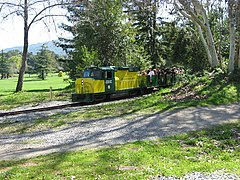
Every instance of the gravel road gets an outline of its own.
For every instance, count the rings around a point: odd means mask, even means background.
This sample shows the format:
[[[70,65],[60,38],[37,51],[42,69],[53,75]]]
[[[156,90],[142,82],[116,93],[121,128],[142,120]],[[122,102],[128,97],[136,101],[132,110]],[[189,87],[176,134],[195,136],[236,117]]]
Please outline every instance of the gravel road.
[[[151,139],[155,139],[159,137],[175,135],[180,133],[203,128],[229,121],[240,120],[240,103],[235,104],[206,107],[201,107],[181,109],[176,109],[169,111],[164,111],[149,115],[143,115],[136,117],[130,118],[114,117],[108,118],[69,124],[69,125],[59,129],[20,134],[0,135],[0,160],[4,160],[26,158],[47,154],[54,152],[59,152],[77,150],[81,149],[115,145],[138,140]],[[35,113],[0,118],[0,123],[6,121],[19,121],[32,120],[37,117],[42,116],[48,116],[61,111],[66,113],[70,111],[76,111],[81,110],[78,108],[71,108],[73,109],[56,110],[47,112]]]

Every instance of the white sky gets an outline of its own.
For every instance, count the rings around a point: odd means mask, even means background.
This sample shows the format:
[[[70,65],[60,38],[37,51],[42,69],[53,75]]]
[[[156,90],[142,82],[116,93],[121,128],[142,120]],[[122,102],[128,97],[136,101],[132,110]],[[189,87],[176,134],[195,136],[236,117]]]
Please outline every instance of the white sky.
[[[21,17],[17,16],[12,19],[10,19],[1,23],[0,24],[0,50],[17,46],[23,46],[23,21]],[[53,24],[49,32],[48,29],[40,22],[36,24],[33,24],[30,29],[29,34],[29,44],[33,44],[41,42],[52,41],[50,40],[55,40],[59,37],[68,37],[71,35],[65,31],[64,31],[57,27],[57,31]],[[55,26],[59,26],[61,24],[61,20],[58,20]]]

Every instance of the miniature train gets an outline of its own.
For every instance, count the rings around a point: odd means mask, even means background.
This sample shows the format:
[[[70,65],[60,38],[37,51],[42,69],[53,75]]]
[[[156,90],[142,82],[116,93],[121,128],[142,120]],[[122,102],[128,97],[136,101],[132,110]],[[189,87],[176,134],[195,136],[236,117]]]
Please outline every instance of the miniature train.
[[[139,95],[147,93],[159,88],[171,85],[176,82],[178,73],[175,68],[169,69],[164,69],[158,70],[155,74],[151,76],[147,74],[139,73],[140,68],[132,67],[118,67],[111,66],[107,67],[91,67],[83,71],[83,75],[81,78],[77,78],[75,82],[75,93],[72,94],[72,102],[93,102],[100,101],[121,95]]]

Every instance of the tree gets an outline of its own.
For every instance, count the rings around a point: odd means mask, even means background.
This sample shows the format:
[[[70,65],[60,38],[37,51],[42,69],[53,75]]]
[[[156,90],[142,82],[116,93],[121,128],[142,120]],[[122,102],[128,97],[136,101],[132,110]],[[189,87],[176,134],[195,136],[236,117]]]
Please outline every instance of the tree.
[[[43,44],[40,51],[37,54],[35,58],[34,64],[35,70],[39,75],[39,77],[43,80],[44,80],[48,72],[49,72],[56,69],[57,68],[56,65],[57,64],[56,57],[55,53],[49,50],[47,46]]]
[[[150,62],[154,65],[158,64],[161,58],[161,56],[159,50],[160,43],[159,40],[159,31],[158,27],[157,22],[158,17],[157,16],[159,9],[159,2],[156,0],[147,0],[142,1],[138,0],[133,0],[135,1],[129,1],[128,3],[127,10],[130,15],[133,27],[137,30],[136,37],[137,42],[141,45],[144,45],[144,48],[147,53],[149,57]]]
[[[141,49],[135,42],[135,37],[136,33],[128,19],[128,15],[124,11],[124,3],[120,0],[111,1],[107,0],[95,0],[87,1],[76,2],[73,6],[69,6],[69,20],[73,25],[71,26],[63,25],[63,28],[73,34],[74,38],[70,40],[63,39],[63,44],[60,46],[64,49],[67,49],[72,57],[72,61],[69,63],[71,67],[70,73],[72,78],[77,74],[79,74],[82,69],[90,65],[105,66],[114,65],[119,66],[137,62],[136,58],[140,56]],[[127,61],[131,58],[131,62]]]
[[[8,58],[8,62],[10,63],[9,69],[9,73],[11,74],[15,74],[18,73],[21,61],[21,56],[20,55],[16,55],[14,56],[10,56],[12,57]]]
[[[3,0],[3,2],[0,2],[0,16],[4,20],[10,17],[15,15],[20,16],[23,18],[24,30],[24,41],[21,67],[20,67],[18,80],[16,88],[16,92],[18,92],[22,90],[25,71],[26,71],[27,64],[28,46],[28,38],[29,32],[33,24],[34,24],[41,21],[47,26],[47,22],[43,20],[47,18],[52,18],[56,16],[63,16],[60,14],[52,14],[52,12],[60,12],[55,9],[67,4],[68,3],[62,0],[30,0],[32,1],[26,0],[18,0],[11,2],[7,0]]]
[[[229,57],[228,70],[231,74],[234,70],[236,65],[240,70],[240,67],[240,26],[240,1],[232,0],[228,0],[228,8],[229,26],[229,32],[230,36],[229,37],[230,44]]]
[[[7,64],[6,59],[4,55],[3,51],[2,49],[0,64],[0,69],[1,79],[5,78],[4,77],[5,72],[6,74],[6,70]]]
[[[2,51],[0,61],[0,69],[1,79],[5,78],[9,78],[9,76],[14,75],[12,74],[17,73],[19,65],[20,59],[20,52],[15,50],[6,52],[6,53]]]
[[[215,44],[210,26],[209,20],[207,12],[202,3],[197,0],[188,0],[190,1],[182,0],[174,0],[174,5],[176,9],[180,14],[189,19],[195,24],[198,29],[201,39],[207,53],[209,62],[212,68],[213,67],[217,67],[219,64],[218,56],[216,50]]]

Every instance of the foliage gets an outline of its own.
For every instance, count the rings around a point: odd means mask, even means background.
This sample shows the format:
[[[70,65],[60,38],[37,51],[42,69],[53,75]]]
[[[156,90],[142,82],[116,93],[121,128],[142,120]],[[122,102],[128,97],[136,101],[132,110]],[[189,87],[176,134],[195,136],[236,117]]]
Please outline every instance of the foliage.
[[[59,71],[58,76],[59,77],[63,77],[64,74],[63,71]]]
[[[117,63],[121,63],[123,60],[120,59],[115,55],[121,52],[124,47],[121,43],[125,38],[123,32],[125,28],[123,22],[125,18],[124,17],[122,11],[122,6],[120,1],[110,1],[102,0],[100,1],[95,1],[87,2],[83,1],[83,3],[77,4],[69,8],[69,10],[72,15],[72,20],[76,24],[69,30],[75,35],[74,40],[73,38],[75,51],[72,54],[74,59],[81,59],[84,67],[86,61],[84,61],[84,57],[86,50],[89,52],[93,52],[98,56],[95,60],[94,65],[112,65]]]
[[[149,58],[150,63],[153,65],[159,64],[160,58],[161,60],[161,55],[159,51],[160,45],[159,39],[161,34],[159,33],[160,29],[157,25],[157,21],[158,7],[158,2],[156,1],[131,1],[131,2],[127,4],[127,8],[130,15],[132,25],[137,31],[136,35],[135,37],[138,44],[142,44]]]
[[[206,53],[199,37],[195,32],[196,31],[193,27],[193,29],[189,28],[190,29],[181,28],[176,34],[176,38],[174,43],[173,46],[173,51],[172,62],[179,65],[184,66],[187,68],[191,69],[192,72],[200,72],[209,67],[207,59]]]
[[[226,69],[226,64],[228,64],[229,52],[229,35],[228,24],[228,20],[226,16],[226,11],[225,7],[218,4],[217,6],[212,6],[209,13],[210,25],[215,40],[217,51],[219,58],[220,66],[222,69]]]
[[[2,52],[0,60],[0,69],[1,79],[5,78],[9,78],[11,76],[15,73],[17,73],[20,65],[21,58],[21,54],[20,52],[16,50],[11,50],[13,51],[3,52]]]
[[[37,54],[35,58],[34,64],[36,72],[38,73],[40,78],[43,80],[46,78],[47,73],[53,71],[51,70],[57,69],[56,64],[57,64],[56,59],[55,53],[51,51],[49,51],[47,46],[45,45],[43,45],[41,49]]]
[[[68,19],[75,25],[71,26],[64,25],[63,28],[71,32],[75,37],[71,40],[63,40],[66,44],[60,45],[67,50],[73,49],[70,53],[72,55],[72,59],[69,63],[70,69],[70,75],[73,80],[81,73],[81,70],[91,65],[99,66],[116,65],[114,66],[132,65],[132,64],[145,67],[148,66],[149,55],[145,51],[143,43],[137,43],[135,38],[137,31],[132,27],[132,23],[128,19],[128,15],[123,11],[124,7],[121,1],[109,1],[103,0],[99,1],[93,0],[95,1],[84,1],[68,8],[71,15]]]
[[[28,56],[27,66],[27,70],[26,72],[30,74],[34,74],[36,73],[41,74],[41,70],[44,70],[45,74],[50,73],[48,72],[66,71],[64,72],[68,71],[68,68],[66,67],[68,63],[68,60],[63,56],[59,56],[59,55],[54,53],[53,51],[49,50],[47,46],[43,45],[41,49],[36,53],[38,54],[29,53]]]
[[[130,65],[134,64],[145,68],[151,64],[155,66],[185,66],[185,68],[190,68],[194,72],[202,71],[210,67],[206,51],[196,27],[186,19],[181,22],[179,17],[169,22],[165,17],[161,17],[155,12],[160,11],[159,2],[155,1],[148,2],[132,1],[113,1],[111,2],[103,0],[101,1],[84,1],[78,2],[73,6],[69,6],[69,20],[74,26],[62,25],[65,30],[72,32],[74,39],[64,39],[65,44],[60,45],[71,53],[72,59],[69,63],[71,79],[74,79],[81,74],[81,70],[90,65]],[[218,47],[218,54],[222,68],[226,64],[222,58],[227,56],[226,48],[220,48],[223,46],[228,47],[227,39],[220,34],[226,31],[226,21],[224,17],[223,12],[212,6],[208,12],[210,26]]]
[[[232,72],[229,76],[229,81],[235,83],[239,83],[240,85],[240,77],[239,79],[240,75],[240,69],[235,69],[234,72]]]

